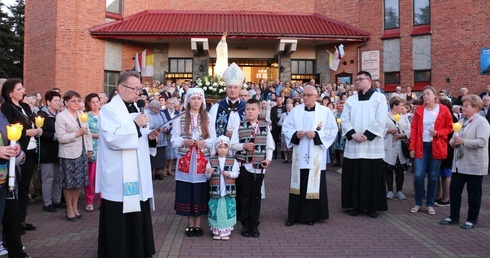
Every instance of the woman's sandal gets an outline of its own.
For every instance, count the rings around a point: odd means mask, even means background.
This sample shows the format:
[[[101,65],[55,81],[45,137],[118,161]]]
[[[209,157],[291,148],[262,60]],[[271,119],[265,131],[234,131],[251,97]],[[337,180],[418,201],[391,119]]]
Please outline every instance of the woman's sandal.
[[[413,213],[417,213],[421,208],[421,206],[413,206],[415,207],[411,208],[410,212]]]
[[[462,229],[470,229],[474,228],[475,224],[474,224],[470,222],[467,221],[459,227]]]
[[[224,236],[220,238],[222,239],[220,240],[227,241],[230,239],[229,236]]]
[[[88,205],[85,207],[85,211],[89,212],[93,212],[94,208],[94,206],[92,205]]]
[[[457,224],[460,222],[458,221],[453,221],[452,219],[448,218],[442,220],[438,223],[441,225],[452,225]]]
[[[186,236],[189,237],[194,237],[194,227],[187,227],[185,230]]]
[[[435,209],[434,208],[429,206],[428,209],[428,214],[433,215],[437,214],[436,213]]]
[[[213,238],[215,240],[221,240],[221,237],[217,235],[214,235]]]

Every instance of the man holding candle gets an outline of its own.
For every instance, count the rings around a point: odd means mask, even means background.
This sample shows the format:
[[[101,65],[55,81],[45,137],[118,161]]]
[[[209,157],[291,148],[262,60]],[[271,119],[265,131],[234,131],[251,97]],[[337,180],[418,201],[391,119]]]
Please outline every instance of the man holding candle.
[[[303,222],[309,225],[314,225],[316,221],[329,219],[327,190],[326,181],[326,157],[328,149],[335,139],[338,129],[334,116],[331,110],[317,103],[318,93],[314,86],[309,85],[304,87],[304,103],[294,108],[284,121],[282,129],[288,147],[293,148],[291,178],[288,211],[288,218],[286,222],[286,226],[291,226],[297,222]]]

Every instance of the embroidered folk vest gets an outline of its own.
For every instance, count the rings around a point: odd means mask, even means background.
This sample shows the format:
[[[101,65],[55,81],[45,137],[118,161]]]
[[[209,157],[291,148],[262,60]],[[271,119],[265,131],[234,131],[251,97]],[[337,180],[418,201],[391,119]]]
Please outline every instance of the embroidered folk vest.
[[[217,169],[213,172],[209,181],[210,191],[210,198],[220,198],[220,179],[221,169],[219,166],[219,161],[217,157],[211,157],[210,160],[211,167],[215,168]],[[228,177],[224,177],[226,190],[226,194],[230,197],[236,197],[236,192],[235,179]],[[235,159],[231,156],[227,156],[225,162],[224,166],[223,171],[231,171],[234,164]]]
[[[259,121],[257,133],[256,134],[254,128],[249,122],[245,121],[240,124],[238,131],[239,139],[239,143],[249,143],[251,142],[255,144],[254,152],[244,150],[236,152],[235,158],[242,163],[252,163],[255,168],[261,168],[261,162],[266,159],[266,149],[267,139],[268,127],[267,123]]]
[[[215,104],[218,104],[218,108],[216,116],[215,127],[216,133],[216,137],[218,137],[222,135],[225,135],[226,131],[226,128],[229,121],[230,112],[234,111],[238,112],[240,118],[242,121],[244,117],[245,103],[244,101],[240,101],[233,111],[230,107],[226,99],[226,98],[222,100],[221,100]]]
[[[189,134],[185,134],[185,124],[186,114],[183,114],[180,119],[181,132],[181,136],[184,140],[188,139],[192,139],[192,130],[193,129],[189,130]],[[185,155],[190,149],[190,147],[182,146],[178,148],[178,154],[181,155]],[[210,150],[205,145],[201,150],[201,151],[205,156],[209,156],[210,154]],[[202,120],[198,119],[199,125],[198,124],[199,135],[199,139],[203,139],[201,127],[201,121]]]

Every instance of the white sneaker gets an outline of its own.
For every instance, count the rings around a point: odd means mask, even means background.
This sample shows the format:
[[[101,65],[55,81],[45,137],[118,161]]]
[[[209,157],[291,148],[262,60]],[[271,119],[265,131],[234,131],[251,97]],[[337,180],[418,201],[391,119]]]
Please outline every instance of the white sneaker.
[[[8,254],[8,253],[7,249],[4,248],[2,244],[0,244],[0,256],[4,256]]]
[[[400,199],[401,200],[407,199],[406,198],[406,196],[400,191],[398,191],[396,195],[396,197]]]
[[[394,194],[392,191],[389,191],[387,194],[387,199],[393,199],[395,195]]]

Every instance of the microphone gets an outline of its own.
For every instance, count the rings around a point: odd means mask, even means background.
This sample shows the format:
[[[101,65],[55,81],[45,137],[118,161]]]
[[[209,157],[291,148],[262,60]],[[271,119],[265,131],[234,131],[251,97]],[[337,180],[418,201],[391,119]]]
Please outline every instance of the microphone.
[[[137,100],[137,105],[139,109],[141,114],[145,114],[145,101],[141,99]],[[146,128],[146,126],[143,126],[143,128]]]
[[[137,107],[139,108],[140,112],[140,113],[145,114],[145,101],[143,99],[139,99],[138,101],[137,99]]]

